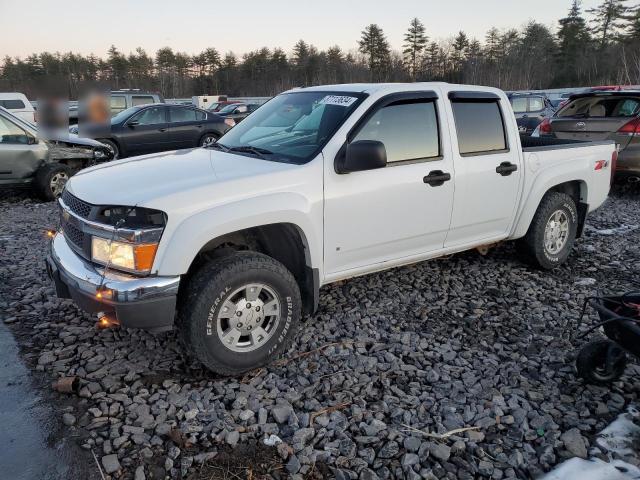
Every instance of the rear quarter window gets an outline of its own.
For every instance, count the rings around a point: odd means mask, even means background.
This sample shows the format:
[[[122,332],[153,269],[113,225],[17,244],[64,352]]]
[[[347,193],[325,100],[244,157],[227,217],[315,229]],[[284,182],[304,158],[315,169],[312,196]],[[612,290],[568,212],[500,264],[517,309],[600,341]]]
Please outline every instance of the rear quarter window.
[[[458,140],[460,155],[472,155],[507,150],[507,145],[503,118],[498,102],[453,101],[452,104]]]
[[[1,106],[9,110],[12,110],[25,109],[26,107],[25,103],[21,100],[17,99],[7,99],[5,100],[0,100],[0,106]]]

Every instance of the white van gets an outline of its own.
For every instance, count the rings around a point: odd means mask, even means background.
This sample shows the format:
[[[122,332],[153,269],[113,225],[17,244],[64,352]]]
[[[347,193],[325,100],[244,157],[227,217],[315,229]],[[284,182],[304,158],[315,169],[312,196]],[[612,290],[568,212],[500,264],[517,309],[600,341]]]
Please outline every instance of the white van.
[[[12,93],[0,93],[0,106],[3,107],[13,114],[30,123],[35,123],[35,109],[24,94],[14,92]]]

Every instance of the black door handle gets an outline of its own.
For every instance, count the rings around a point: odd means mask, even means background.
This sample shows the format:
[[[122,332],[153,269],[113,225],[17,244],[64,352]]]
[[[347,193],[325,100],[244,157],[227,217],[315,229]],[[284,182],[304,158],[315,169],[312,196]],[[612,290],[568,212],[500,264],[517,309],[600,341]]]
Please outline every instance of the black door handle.
[[[518,169],[517,165],[515,165],[509,162],[503,162],[497,167],[496,168],[496,173],[500,174],[502,176],[508,176],[510,175]]]
[[[451,180],[451,173],[445,173],[440,170],[430,171],[429,175],[423,178],[423,182],[430,185],[430,186],[435,187],[443,185],[447,181]]]
[[[159,131],[161,132],[165,132],[168,130],[165,128],[160,128]]]

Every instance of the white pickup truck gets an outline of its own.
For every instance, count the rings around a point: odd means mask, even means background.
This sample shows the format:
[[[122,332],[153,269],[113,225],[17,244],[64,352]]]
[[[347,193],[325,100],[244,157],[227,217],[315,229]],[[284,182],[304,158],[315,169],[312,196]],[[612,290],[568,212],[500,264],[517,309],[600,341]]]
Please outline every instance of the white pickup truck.
[[[231,376],[267,363],[283,352],[292,338],[302,316],[316,311],[319,288],[331,282],[516,238],[527,256],[540,267],[552,268],[565,262],[589,212],[601,206],[608,195],[612,170],[617,154],[615,144],[529,139],[523,146],[508,98],[498,89],[437,83],[408,84],[357,84],[294,89],[275,97],[209,147],[130,158],[86,169],[70,179],[60,200],[62,230],[53,237],[47,264],[59,297],[72,298],[86,311],[100,313],[103,322],[158,331],[177,327],[189,351],[213,371]]]

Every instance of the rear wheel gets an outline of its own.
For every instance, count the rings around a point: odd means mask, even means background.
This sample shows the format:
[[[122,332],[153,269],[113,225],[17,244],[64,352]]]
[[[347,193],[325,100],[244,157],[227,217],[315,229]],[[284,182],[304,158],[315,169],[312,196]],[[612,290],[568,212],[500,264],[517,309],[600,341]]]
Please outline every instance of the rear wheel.
[[[581,349],[576,359],[576,366],[578,375],[588,383],[593,384],[602,385],[610,383],[619,379],[624,372],[627,362],[627,357],[624,351],[617,346],[614,342],[607,340],[598,340],[589,343]]]
[[[34,182],[34,186],[37,193],[43,200],[50,201],[59,197],[62,193],[71,175],[70,169],[66,166],[62,164],[49,164],[39,169],[36,174]]]
[[[207,264],[194,276],[186,288],[188,293],[181,303],[178,322],[181,338],[188,351],[212,371],[224,375],[236,375],[271,362],[284,352],[293,338],[301,317],[301,304],[299,288],[292,274],[279,262],[265,255],[254,252],[239,252]]]
[[[535,214],[526,236],[519,241],[519,250],[525,254],[535,265],[545,269],[552,269],[564,263],[567,259],[574,245],[578,224],[578,216],[576,204],[572,197],[564,193],[556,192],[548,192],[543,198]]]

